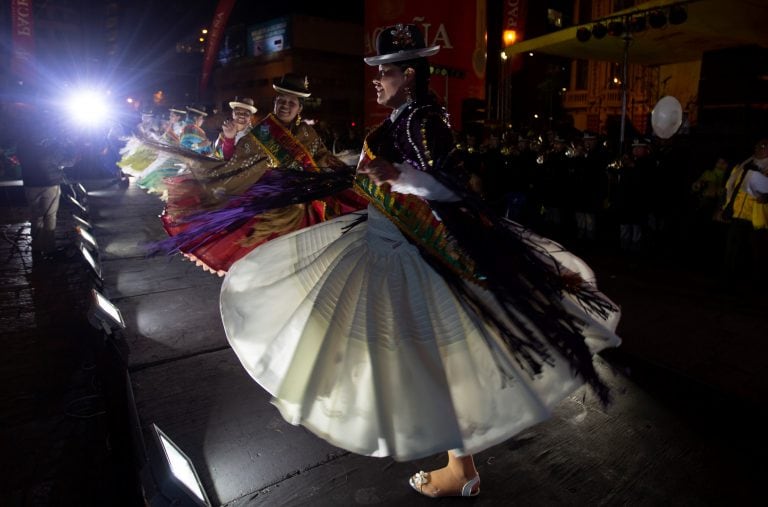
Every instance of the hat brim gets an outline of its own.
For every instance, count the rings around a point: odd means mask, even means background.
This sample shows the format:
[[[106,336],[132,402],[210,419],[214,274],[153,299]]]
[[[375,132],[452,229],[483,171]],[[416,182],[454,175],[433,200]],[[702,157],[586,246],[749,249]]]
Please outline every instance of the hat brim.
[[[170,111],[168,112],[179,114],[186,114],[186,111],[172,108],[168,110]]]
[[[273,89],[279,93],[287,94],[296,96],[302,98],[307,98],[311,96],[311,92],[301,92],[286,88],[281,87],[273,83]]]
[[[435,55],[440,50],[440,46],[436,45],[428,48],[423,48],[399,51],[399,52],[363,58],[365,63],[371,66],[394,63],[419,58],[431,56]]]
[[[240,108],[248,110],[253,114],[257,112],[257,108],[249,104],[235,101],[228,103],[230,108],[232,109],[236,108]]]
[[[186,111],[191,112],[200,115],[204,117],[206,117],[209,115],[205,112],[194,108],[188,108],[188,110]]]

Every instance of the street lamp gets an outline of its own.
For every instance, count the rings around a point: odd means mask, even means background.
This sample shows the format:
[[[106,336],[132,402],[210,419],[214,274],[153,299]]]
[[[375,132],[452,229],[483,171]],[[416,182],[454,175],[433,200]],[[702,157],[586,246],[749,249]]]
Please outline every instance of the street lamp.
[[[505,46],[510,46],[514,44],[516,42],[517,38],[517,34],[515,30],[504,30],[503,35],[503,39]]]

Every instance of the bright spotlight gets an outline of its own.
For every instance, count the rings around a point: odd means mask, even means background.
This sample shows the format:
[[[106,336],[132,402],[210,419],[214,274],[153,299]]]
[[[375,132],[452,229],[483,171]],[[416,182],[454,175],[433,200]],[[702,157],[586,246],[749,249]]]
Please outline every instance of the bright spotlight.
[[[126,325],[119,309],[103,295],[93,288],[91,294],[91,306],[88,313],[88,317],[89,323],[98,329],[103,329],[107,334],[111,334],[113,329],[125,329]]]
[[[156,424],[152,424],[151,428],[152,440],[152,445],[149,449],[149,459],[154,479],[159,490],[159,495],[171,505],[207,506],[211,505],[191,460]]]
[[[79,249],[83,257],[88,265],[92,270],[94,274],[97,278],[97,280],[102,281],[102,272],[101,267],[99,263],[85,244],[81,243]]]
[[[85,227],[89,229],[93,228],[92,224],[86,220],[75,214],[72,214],[72,218],[74,219],[78,226]]]
[[[90,127],[96,127],[105,121],[109,114],[109,108],[105,99],[105,94],[89,89],[77,90],[67,99],[66,106],[67,111],[75,122],[83,126]]]
[[[87,214],[88,212],[87,208],[81,203],[80,203],[73,195],[69,194],[67,196],[70,202],[72,203],[79,208],[82,212]]]
[[[88,232],[84,227],[76,226],[75,229],[79,235],[85,245],[89,247],[92,250],[98,250],[98,245],[93,235]]]

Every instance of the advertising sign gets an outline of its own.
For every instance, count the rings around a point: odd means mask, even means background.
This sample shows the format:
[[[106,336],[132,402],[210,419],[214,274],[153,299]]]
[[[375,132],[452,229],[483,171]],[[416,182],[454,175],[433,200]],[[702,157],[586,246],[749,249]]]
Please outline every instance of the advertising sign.
[[[251,56],[260,56],[275,53],[290,48],[290,44],[288,34],[289,23],[287,18],[280,18],[267,22],[249,26],[247,39],[248,45],[248,54]]]
[[[376,39],[381,30],[397,23],[416,24],[422,32],[427,46],[438,45],[442,47],[438,54],[428,58],[435,70],[430,80],[430,88],[444,101],[451,116],[453,128],[459,130],[463,102],[467,99],[485,99],[486,19],[486,0],[472,0],[450,3],[450,9],[444,0],[365,0],[365,56],[375,55]],[[381,122],[391,112],[376,103],[375,95],[372,84],[365,101],[366,126],[372,126]],[[365,65],[365,83],[370,84],[378,69]]]

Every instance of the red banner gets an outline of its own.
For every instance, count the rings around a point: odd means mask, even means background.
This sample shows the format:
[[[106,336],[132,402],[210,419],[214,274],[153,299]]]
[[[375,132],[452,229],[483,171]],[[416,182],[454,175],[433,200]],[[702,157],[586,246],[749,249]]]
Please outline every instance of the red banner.
[[[397,23],[416,24],[424,35],[427,46],[441,45],[440,53],[428,59],[436,70],[430,79],[430,88],[444,100],[451,116],[453,128],[461,130],[462,104],[465,99],[485,99],[486,0],[453,2],[448,9],[444,0],[365,0],[365,56],[375,55],[376,39],[381,30]],[[365,101],[366,127],[378,124],[389,114],[389,110],[377,104],[371,83],[377,71],[377,67],[365,65],[365,82],[371,86]]]
[[[515,32],[513,43],[519,42],[524,39],[527,13],[527,0],[504,0],[503,22],[502,31],[510,30]],[[524,56],[520,54],[509,55],[509,61],[506,67],[509,71],[516,71],[521,70]]]
[[[223,37],[227,22],[236,0],[220,0],[215,11],[208,33],[208,37],[205,50],[199,90],[200,89],[201,94],[207,86],[220,45]]]
[[[504,14],[503,30],[514,30],[516,33],[516,41],[521,41],[524,37],[527,6],[527,0],[505,0],[504,5]]]
[[[34,57],[35,49],[33,10],[32,0],[11,0],[11,38],[12,42],[11,61],[11,72],[23,80],[30,81],[34,79],[35,75]]]

